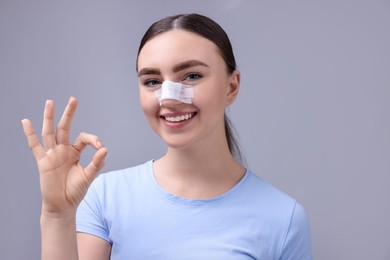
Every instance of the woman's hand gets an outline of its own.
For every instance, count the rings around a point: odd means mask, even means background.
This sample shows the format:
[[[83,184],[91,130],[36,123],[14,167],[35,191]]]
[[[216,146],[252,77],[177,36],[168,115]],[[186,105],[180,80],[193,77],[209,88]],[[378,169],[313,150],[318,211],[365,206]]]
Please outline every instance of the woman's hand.
[[[42,146],[37,137],[31,122],[27,119],[22,119],[22,125],[30,148],[37,162],[40,178],[40,184],[42,196],[42,213],[54,217],[59,217],[74,214],[79,204],[85,195],[90,185],[99,171],[103,166],[105,157],[108,151],[101,143],[97,136],[85,133],[81,133],[76,139],[73,144],[69,144],[69,132],[71,124],[77,105],[77,100],[71,96],[56,130],[54,128],[54,102],[50,100],[47,101],[45,106],[42,131]],[[79,163],[81,153],[88,144],[96,149],[96,153],[88,166],[84,168]]]

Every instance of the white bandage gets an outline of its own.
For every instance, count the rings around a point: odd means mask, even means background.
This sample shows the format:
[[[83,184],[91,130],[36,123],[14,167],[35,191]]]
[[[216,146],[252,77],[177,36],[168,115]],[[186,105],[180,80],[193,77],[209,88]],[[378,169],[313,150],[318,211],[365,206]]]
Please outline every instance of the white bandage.
[[[192,103],[193,91],[193,87],[190,85],[186,85],[166,80],[159,89],[155,90],[155,95],[159,101],[160,107],[161,105],[163,100],[170,99],[172,99],[180,101],[184,103],[190,104]]]

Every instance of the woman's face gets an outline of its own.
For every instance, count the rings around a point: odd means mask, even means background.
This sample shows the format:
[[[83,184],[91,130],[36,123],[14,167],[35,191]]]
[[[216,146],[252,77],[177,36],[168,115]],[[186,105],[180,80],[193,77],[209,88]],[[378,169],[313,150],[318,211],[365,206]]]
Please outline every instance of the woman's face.
[[[202,149],[206,145],[214,145],[225,141],[224,122],[224,113],[225,107],[234,101],[238,91],[240,78],[238,70],[229,75],[224,61],[219,53],[216,45],[207,39],[193,33],[177,29],[156,36],[147,42],[139,53],[138,62],[138,73],[140,85],[140,102],[145,115],[149,123],[154,130],[165,142],[169,147],[177,149],[184,149],[199,145]],[[187,104],[173,99],[163,100],[161,107],[154,93],[166,79],[171,81],[193,86],[193,93],[192,104]]]

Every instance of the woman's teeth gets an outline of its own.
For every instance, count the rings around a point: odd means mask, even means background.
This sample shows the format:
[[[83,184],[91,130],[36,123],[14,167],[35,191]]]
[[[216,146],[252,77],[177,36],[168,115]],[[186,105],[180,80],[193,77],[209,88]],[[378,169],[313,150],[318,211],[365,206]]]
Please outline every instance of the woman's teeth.
[[[171,117],[165,117],[165,120],[169,122],[178,122],[190,119],[193,115],[191,114],[188,114],[179,116]]]

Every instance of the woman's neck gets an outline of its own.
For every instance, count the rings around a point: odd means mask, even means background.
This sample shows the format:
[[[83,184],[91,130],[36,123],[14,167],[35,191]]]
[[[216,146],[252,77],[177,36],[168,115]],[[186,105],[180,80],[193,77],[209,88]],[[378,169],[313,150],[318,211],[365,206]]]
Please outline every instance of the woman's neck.
[[[213,146],[206,149],[197,148],[176,150],[178,149],[169,148],[165,156],[154,162],[154,173],[157,180],[161,186],[169,192],[178,196],[195,199],[204,199],[218,196],[229,190],[241,180],[245,172],[245,170],[232,156],[226,144],[223,145]]]

